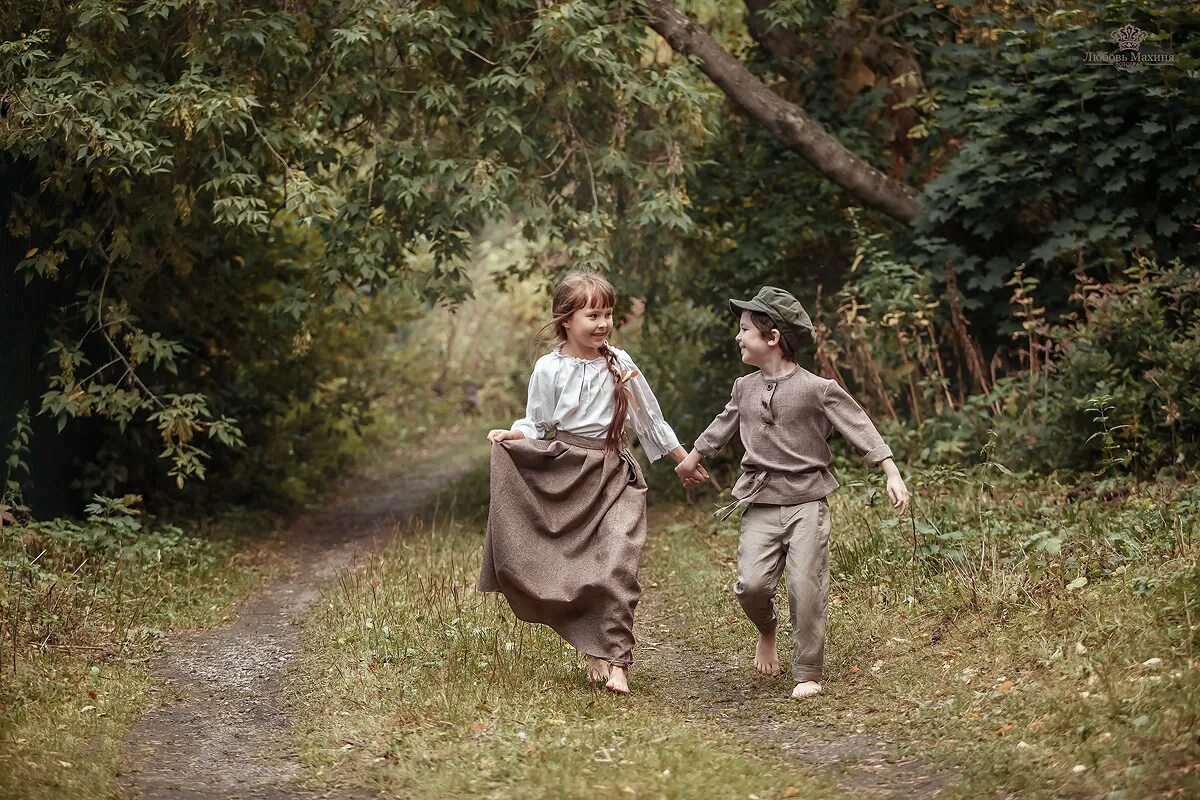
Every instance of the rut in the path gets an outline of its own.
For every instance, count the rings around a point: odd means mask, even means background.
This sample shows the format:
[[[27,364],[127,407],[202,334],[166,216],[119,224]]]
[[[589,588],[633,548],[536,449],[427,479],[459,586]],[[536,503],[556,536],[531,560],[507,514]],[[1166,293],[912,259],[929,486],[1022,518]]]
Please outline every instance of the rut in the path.
[[[319,596],[321,586],[350,564],[355,556],[383,542],[416,511],[474,463],[475,449],[450,447],[396,469],[396,475],[348,483],[346,496],[332,508],[300,519],[286,534],[291,575],[265,588],[237,609],[235,622],[224,628],[173,636],[156,670],[165,680],[167,705],[151,710],[134,725],[126,740],[120,779],[124,793],[147,800],[295,800],[318,797],[368,797],[367,791],[315,793],[298,787],[300,765],[295,753],[289,751],[285,669],[301,645],[296,621]]]
[[[775,750],[785,760],[805,764],[833,774],[841,791],[856,797],[901,798],[932,798],[953,781],[955,776],[935,771],[917,759],[900,757],[896,743],[882,733],[852,731],[841,728],[814,729],[813,723],[794,713],[797,702],[788,697],[792,684],[786,677],[775,680],[755,679],[747,665],[752,640],[747,643],[746,664],[696,652],[677,636],[678,625],[661,590],[649,589],[638,608],[639,637],[642,641],[642,658],[659,668],[655,670],[671,677],[672,686],[678,686],[679,704],[689,716],[717,721],[722,727],[759,746]]]

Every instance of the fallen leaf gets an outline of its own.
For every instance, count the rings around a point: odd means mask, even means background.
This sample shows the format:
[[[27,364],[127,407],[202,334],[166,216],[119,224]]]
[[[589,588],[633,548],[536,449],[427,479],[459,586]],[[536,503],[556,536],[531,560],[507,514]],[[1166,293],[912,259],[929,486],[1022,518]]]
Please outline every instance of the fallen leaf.
[[[999,735],[1004,735],[1014,729],[1015,725],[1012,723],[1007,723],[997,728],[995,732]]]

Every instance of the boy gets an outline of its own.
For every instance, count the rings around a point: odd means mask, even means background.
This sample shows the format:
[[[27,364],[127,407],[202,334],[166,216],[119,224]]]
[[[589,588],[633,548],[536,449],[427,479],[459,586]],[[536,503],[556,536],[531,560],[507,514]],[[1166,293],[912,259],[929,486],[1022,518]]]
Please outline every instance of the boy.
[[[792,668],[796,684],[791,696],[798,699],[815,695],[821,691],[829,575],[830,516],[826,497],[839,486],[829,469],[832,458],[826,440],[835,428],[862,453],[867,463],[880,466],[887,478],[887,492],[894,506],[904,514],[910,497],[889,450],[863,409],[840,385],[797,366],[795,353],[812,340],[812,322],[798,301],[790,293],[767,285],[750,301],[729,300],[731,311],[741,319],[736,339],[742,360],[760,370],[735,380],[728,405],[697,439],[693,450],[675,470],[682,480],[696,482],[701,457],[715,455],[737,431],[746,450],[733,494],[736,500],[727,513],[745,504],[739,541],[735,593],[743,609],[759,631],[754,661],[757,672],[772,677],[781,673],[776,647],[777,620],[772,600],[781,574],[785,571],[794,641]]]

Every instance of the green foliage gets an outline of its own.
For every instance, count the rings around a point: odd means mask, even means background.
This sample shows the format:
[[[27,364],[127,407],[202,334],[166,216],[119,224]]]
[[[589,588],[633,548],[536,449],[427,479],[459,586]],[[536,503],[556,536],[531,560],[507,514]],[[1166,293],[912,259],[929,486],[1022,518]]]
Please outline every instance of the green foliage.
[[[1125,266],[1131,251],[1166,261],[1194,256],[1199,242],[1194,224],[1200,180],[1200,101],[1190,87],[1190,73],[1200,65],[1200,42],[1190,4],[1145,4],[1115,0],[1080,10],[1060,8],[1057,4],[1031,3],[1031,16],[1005,22],[990,34],[995,43],[984,48],[969,42],[942,43],[932,54],[927,79],[940,89],[942,136],[952,136],[962,144],[923,188],[924,229],[950,228],[966,234],[973,244],[931,251],[930,261],[955,259],[963,274],[969,305],[977,308],[1005,284],[1016,264],[1028,264],[1052,297],[1061,297],[1080,264],[1095,270]],[[1141,52],[1171,54],[1175,60],[1165,65],[1122,68],[1085,61],[1089,53],[1112,53],[1111,31],[1130,23],[1151,33]]]
[[[1034,464],[1114,469],[1122,466],[1146,478],[1162,467],[1189,467],[1200,454],[1200,408],[1193,390],[1200,378],[1200,279],[1194,269],[1179,263],[1163,268],[1143,260],[1129,270],[1119,283],[1082,283],[1077,294],[1084,307],[1077,319],[1050,331],[1058,349],[1041,396],[1033,403],[1034,417],[1041,422]]]
[[[289,4],[162,0],[138,5],[86,2],[5,10],[0,66],[6,113],[0,120],[0,172],[11,195],[4,222],[14,259],[3,264],[6,290],[33,292],[45,281],[73,299],[46,303],[45,373],[24,383],[63,427],[71,420],[100,445],[84,455],[82,490],[154,487],[152,455],[161,454],[175,483],[219,469],[244,499],[258,499],[294,477],[305,495],[340,459],[317,458],[316,474],[291,474],[301,452],[338,450],[334,439],[358,428],[371,391],[357,360],[422,301],[463,301],[470,293],[465,271],[477,235],[488,223],[517,213],[532,239],[547,240],[576,266],[601,266],[661,251],[672,232],[688,225],[681,147],[704,132],[702,111],[714,92],[697,90],[687,65],[644,58],[648,41],[635,4],[569,3],[531,10],[519,1],[461,8],[370,0]]]
[[[695,228],[683,240],[669,288],[647,288],[651,314],[681,298],[700,310],[718,309],[699,341],[707,357],[689,388],[693,403],[715,413],[740,367],[721,344],[729,333],[721,318],[725,298],[749,294],[765,283],[789,288],[828,321],[824,374],[845,376],[885,427],[925,430],[918,456],[927,461],[973,457],[989,423],[968,424],[946,409],[971,407],[978,421],[1012,402],[1018,387],[1004,377],[1023,365],[1022,380],[1040,382],[1048,327],[1066,322],[1075,273],[1083,268],[1100,281],[1116,281],[1137,256],[1189,262],[1200,247],[1196,226],[1200,154],[1190,133],[1200,122],[1200,106],[1188,83],[1200,57],[1192,8],[1185,3],[1147,5],[1113,0],[1081,11],[1035,0],[984,7],[969,2],[859,4],[776,2],[763,14],[776,34],[794,36],[799,55],[785,63],[763,47],[747,47],[746,34],[722,32],[725,42],[780,94],[794,99],[860,157],[919,188],[923,215],[917,230],[902,230],[870,213],[856,218],[849,198],[735,109],[723,113],[688,189]],[[1124,70],[1085,61],[1088,52],[1112,51],[1111,30],[1129,23],[1150,32],[1142,51],[1174,54],[1170,64]],[[686,404],[671,411],[687,419],[705,414]],[[953,289],[944,278],[948,262],[959,277]],[[1024,331],[1026,348],[1015,346],[1010,334]],[[979,353],[975,365],[965,347],[968,336]]]
[[[1187,388],[1200,380],[1200,331],[1195,320],[1200,303],[1200,286],[1194,271],[1178,263],[1164,268],[1143,259],[1117,282],[1096,283],[1083,275],[1072,296],[1080,308],[1059,324],[1048,324],[1030,298],[1038,283],[1019,272],[1013,282],[1013,345],[994,360],[988,391],[967,394],[960,389],[965,377],[949,375],[938,354],[961,346],[950,325],[922,332],[927,313],[934,320],[947,314],[944,304],[925,305],[917,273],[907,272],[886,253],[874,253],[861,263],[861,276],[848,284],[841,295],[855,297],[856,322],[847,326],[845,313],[818,353],[826,371],[847,381],[870,409],[902,461],[917,464],[999,462],[1015,469],[1090,471],[1115,477],[1130,472],[1145,478],[1164,468],[1182,469],[1200,455],[1200,416]],[[895,293],[897,275],[908,289]]]
[[[708,2],[688,6],[748,66],[871,164],[920,188],[924,217],[915,233],[864,213],[856,253],[876,259],[875,269],[855,273],[850,198],[721,99],[706,77],[647,32],[639,3],[394,3],[389,0],[287,4],[217,0],[155,0],[133,6],[92,0],[3,11],[0,50],[0,180],[4,182],[2,290],[34,302],[14,340],[45,355],[41,369],[18,373],[16,398],[0,397],[0,431],[27,402],[35,418],[26,446],[52,454],[50,420],[67,446],[56,470],[28,462],[80,496],[142,491],[155,503],[187,479],[221,474],[222,488],[188,491],[193,499],[291,503],[311,496],[359,446],[378,387],[361,365],[431,303],[461,304],[471,296],[470,263],[488,225],[509,220],[534,247],[508,270],[526,276],[582,267],[607,268],[625,297],[645,300],[646,369],[672,385],[666,405],[686,437],[720,404],[739,365],[728,356],[723,301],[768,283],[792,288],[812,308],[837,303],[827,356],[868,364],[865,346],[902,359],[857,383],[881,417],[927,430],[926,459],[969,458],[980,440],[951,431],[947,407],[1002,408],[1015,388],[1001,375],[983,379],[944,332],[948,311],[934,308],[948,261],[961,275],[958,300],[986,357],[1005,356],[1014,328],[1027,331],[1027,380],[1042,380],[1046,327],[1062,321],[1072,274],[1085,265],[1099,281],[1114,281],[1133,251],[1167,261],[1195,254],[1199,108],[1186,83],[1198,43],[1189,5],[1107,2],[1082,12],[1039,0],[1005,4],[777,2],[765,20],[799,44],[787,64],[749,41],[738,11]],[[1110,29],[1128,22],[1152,33],[1143,49],[1173,52],[1174,63],[1130,72],[1083,62],[1086,52],[1110,48]],[[672,355],[672,342],[694,343],[699,352],[688,370]],[[1014,317],[1001,300],[1019,290],[1030,317]],[[867,296],[888,318],[853,311]]]

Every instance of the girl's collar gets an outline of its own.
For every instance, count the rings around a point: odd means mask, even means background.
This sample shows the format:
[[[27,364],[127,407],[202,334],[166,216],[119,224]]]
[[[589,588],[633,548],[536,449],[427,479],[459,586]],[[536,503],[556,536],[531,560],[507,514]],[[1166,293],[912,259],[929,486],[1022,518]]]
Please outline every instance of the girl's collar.
[[[562,349],[565,343],[558,344],[553,350],[552,353],[560,358],[584,364],[591,364],[604,359],[604,354],[599,354],[596,358],[587,359],[563,353]]]

